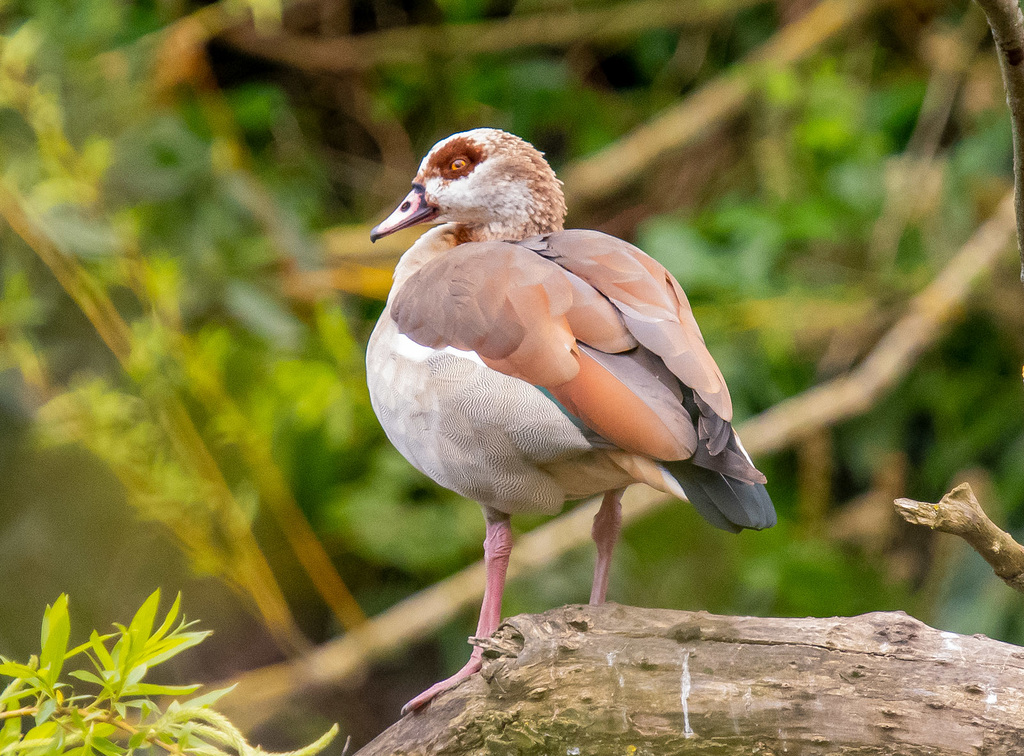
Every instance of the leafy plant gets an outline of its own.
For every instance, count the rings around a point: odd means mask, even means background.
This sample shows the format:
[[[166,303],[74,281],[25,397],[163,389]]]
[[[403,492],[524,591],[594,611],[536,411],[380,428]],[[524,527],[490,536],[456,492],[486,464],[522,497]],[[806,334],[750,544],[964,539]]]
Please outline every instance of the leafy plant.
[[[25,664],[0,657],[0,676],[13,678],[0,695],[0,754],[95,756],[119,756],[158,749],[168,753],[247,756],[264,753],[247,742],[239,730],[224,716],[209,707],[232,688],[220,689],[183,701],[179,698],[196,693],[200,685],[167,685],[144,681],[151,669],[203,641],[210,632],[191,630],[195,623],[179,619],[180,593],[160,624],[155,628],[160,597],[159,589],[150,595],[127,626],[116,624],[116,632],[101,635],[93,630],[87,642],[68,650],[71,629],[67,594],[63,594],[44,611],[41,635],[41,651]],[[288,756],[313,756],[323,750],[334,738],[339,728],[335,725],[318,740]],[[80,692],[67,678],[72,678],[98,690],[88,693]],[[63,675],[67,661],[72,660],[84,663]],[[165,708],[154,697],[175,697]]]

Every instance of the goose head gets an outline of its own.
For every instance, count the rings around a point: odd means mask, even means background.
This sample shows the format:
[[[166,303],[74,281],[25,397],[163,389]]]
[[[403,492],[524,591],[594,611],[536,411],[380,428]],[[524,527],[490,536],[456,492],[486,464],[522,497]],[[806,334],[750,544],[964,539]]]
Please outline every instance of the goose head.
[[[393,213],[370,232],[372,241],[404,228],[427,222],[457,223],[460,239],[468,241],[515,240],[561,230],[566,209],[561,183],[540,152],[519,137],[497,129],[480,128],[455,134],[435,144],[423,159],[413,182],[413,189]]]

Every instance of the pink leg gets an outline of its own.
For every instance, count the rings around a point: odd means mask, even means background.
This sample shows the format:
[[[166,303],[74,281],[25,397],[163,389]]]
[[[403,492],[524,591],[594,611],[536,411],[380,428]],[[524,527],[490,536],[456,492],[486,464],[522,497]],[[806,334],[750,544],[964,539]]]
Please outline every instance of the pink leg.
[[[592,536],[597,548],[597,554],[590,604],[597,605],[604,603],[607,590],[612,554],[621,528],[621,498],[624,490],[620,489],[606,492],[600,508],[594,519],[592,530]]]
[[[484,556],[486,575],[485,589],[475,637],[486,638],[493,634],[500,625],[502,597],[509,558],[512,548],[512,537],[509,516],[503,513],[485,510],[487,520],[484,547]],[[403,715],[421,708],[439,694],[480,670],[482,650],[475,646],[466,665],[452,676],[434,685],[408,702],[402,709]]]

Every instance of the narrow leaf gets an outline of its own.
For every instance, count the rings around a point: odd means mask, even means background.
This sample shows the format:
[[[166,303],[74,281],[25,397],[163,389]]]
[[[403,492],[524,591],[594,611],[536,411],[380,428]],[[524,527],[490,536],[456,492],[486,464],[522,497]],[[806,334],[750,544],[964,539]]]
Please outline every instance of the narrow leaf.
[[[169,695],[173,696],[186,695],[193,693],[201,687],[201,685],[166,685],[143,683],[140,683],[124,687],[123,695]]]
[[[124,686],[127,687],[133,686],[141,680],[145,676],[148,671],[148,665],[144,664],[138,664],[130,670],[124,681]]]
[[[127,750],[103,737],[94,736],[91,741],[91,744],[94,749],[105,756],[122,756]]]
[[[68,611],[68,600],[66,594],[61,594],[52,606],[47,606],[42,624],[41,639],[40,669],[41,675],[51,687],[57,681],[63,665],[70,633],[70,621]]]
[[[39,707],[35,716],[35,721],[37,725],[40,725],[48,720],[56,709],[57,700],[51,699],[46,699]]]
[[[69,673],[70,676],[81,680],[99,685],[106,688],[106,684],[103,679],[92,673],[86,670],[74,670]]]
[[[18,742],[21,738],[21,724],[22,720],[21,717],[13,717],[4,721],[0,730],[0,752],[9,745]]]
[[[181,599],[181,593],[179,592],[176,597],[162,624],[152,636],[152,639],[157,641],[161,639],[170,631],[179,612]]]
[[[234,690],[237,684],[228,687],[210,691],[200,696],[190,699],[187,703],[188,708],[205,708],[211,706],[221,698]]]
[[[51,740],[61,732],[59,724],[53,721],[48,721],[31,728],[24,738],[26,740],[33,740],[44,741]]]
[[[152,649],[148,649],[143,659],[149,666],[155,666],[200,643],[210,635],[210,631],[200,631],[173,635],[157,644]]]
[[[2,711],[7,701],[12,699],[15,703],[22,697],[28,694],[30,691],[23,691],[22,687],[24,683],[23,679],[16,678],[9,683],[0,694],[0,711]]]
[[[0,664],[0,675],[22,679],[29,679],[37,676],[37,671],[30,666],[14,662],[8,662]]]
[[[114,656],[124,677],[128,676],[130,668],[137,663],[150,637],[159,603],[160,592],[158,588],[146,600],[136,613],[120,641],[115,645]]]
[[[111,670],[115,669],[116,665],[110,653],[104,644],[104,641],[112,637],[112,635],[101,636],[94,630],[90,636],[90,645],[96,656],[102,670]]]
[[[128,633],[132,639],[133,649],[141,649],[150,636],[158,607],[160,598],[160,592],[158,588],[149,596],[134,616],[128,628]]]
[[[129,748],[133,750],[138,748],[145,742],[148,731],[146,730],[140,730],[132,735],[128,742]]]
[[[94,645],[92,638],[87,642],[75,647],[67,652],[65,656],[65,661],[83,652],[91,649]],[[110,634],[99,636],[95,631],[91,634],[96,637],[101,643],[113,636]]]

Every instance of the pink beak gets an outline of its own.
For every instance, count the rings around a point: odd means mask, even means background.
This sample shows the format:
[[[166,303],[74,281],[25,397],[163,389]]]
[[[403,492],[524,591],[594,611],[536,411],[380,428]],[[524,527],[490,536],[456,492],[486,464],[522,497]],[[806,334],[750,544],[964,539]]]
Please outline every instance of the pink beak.
[[[413,184],[413,188],[400,205],[381,223],[371,230],[370,237],[372,242],[399,230],[421,223],[429,221],[436,217],[439,213],[438,209],[428,204],[425,197],[425,187],[420,184]]]

